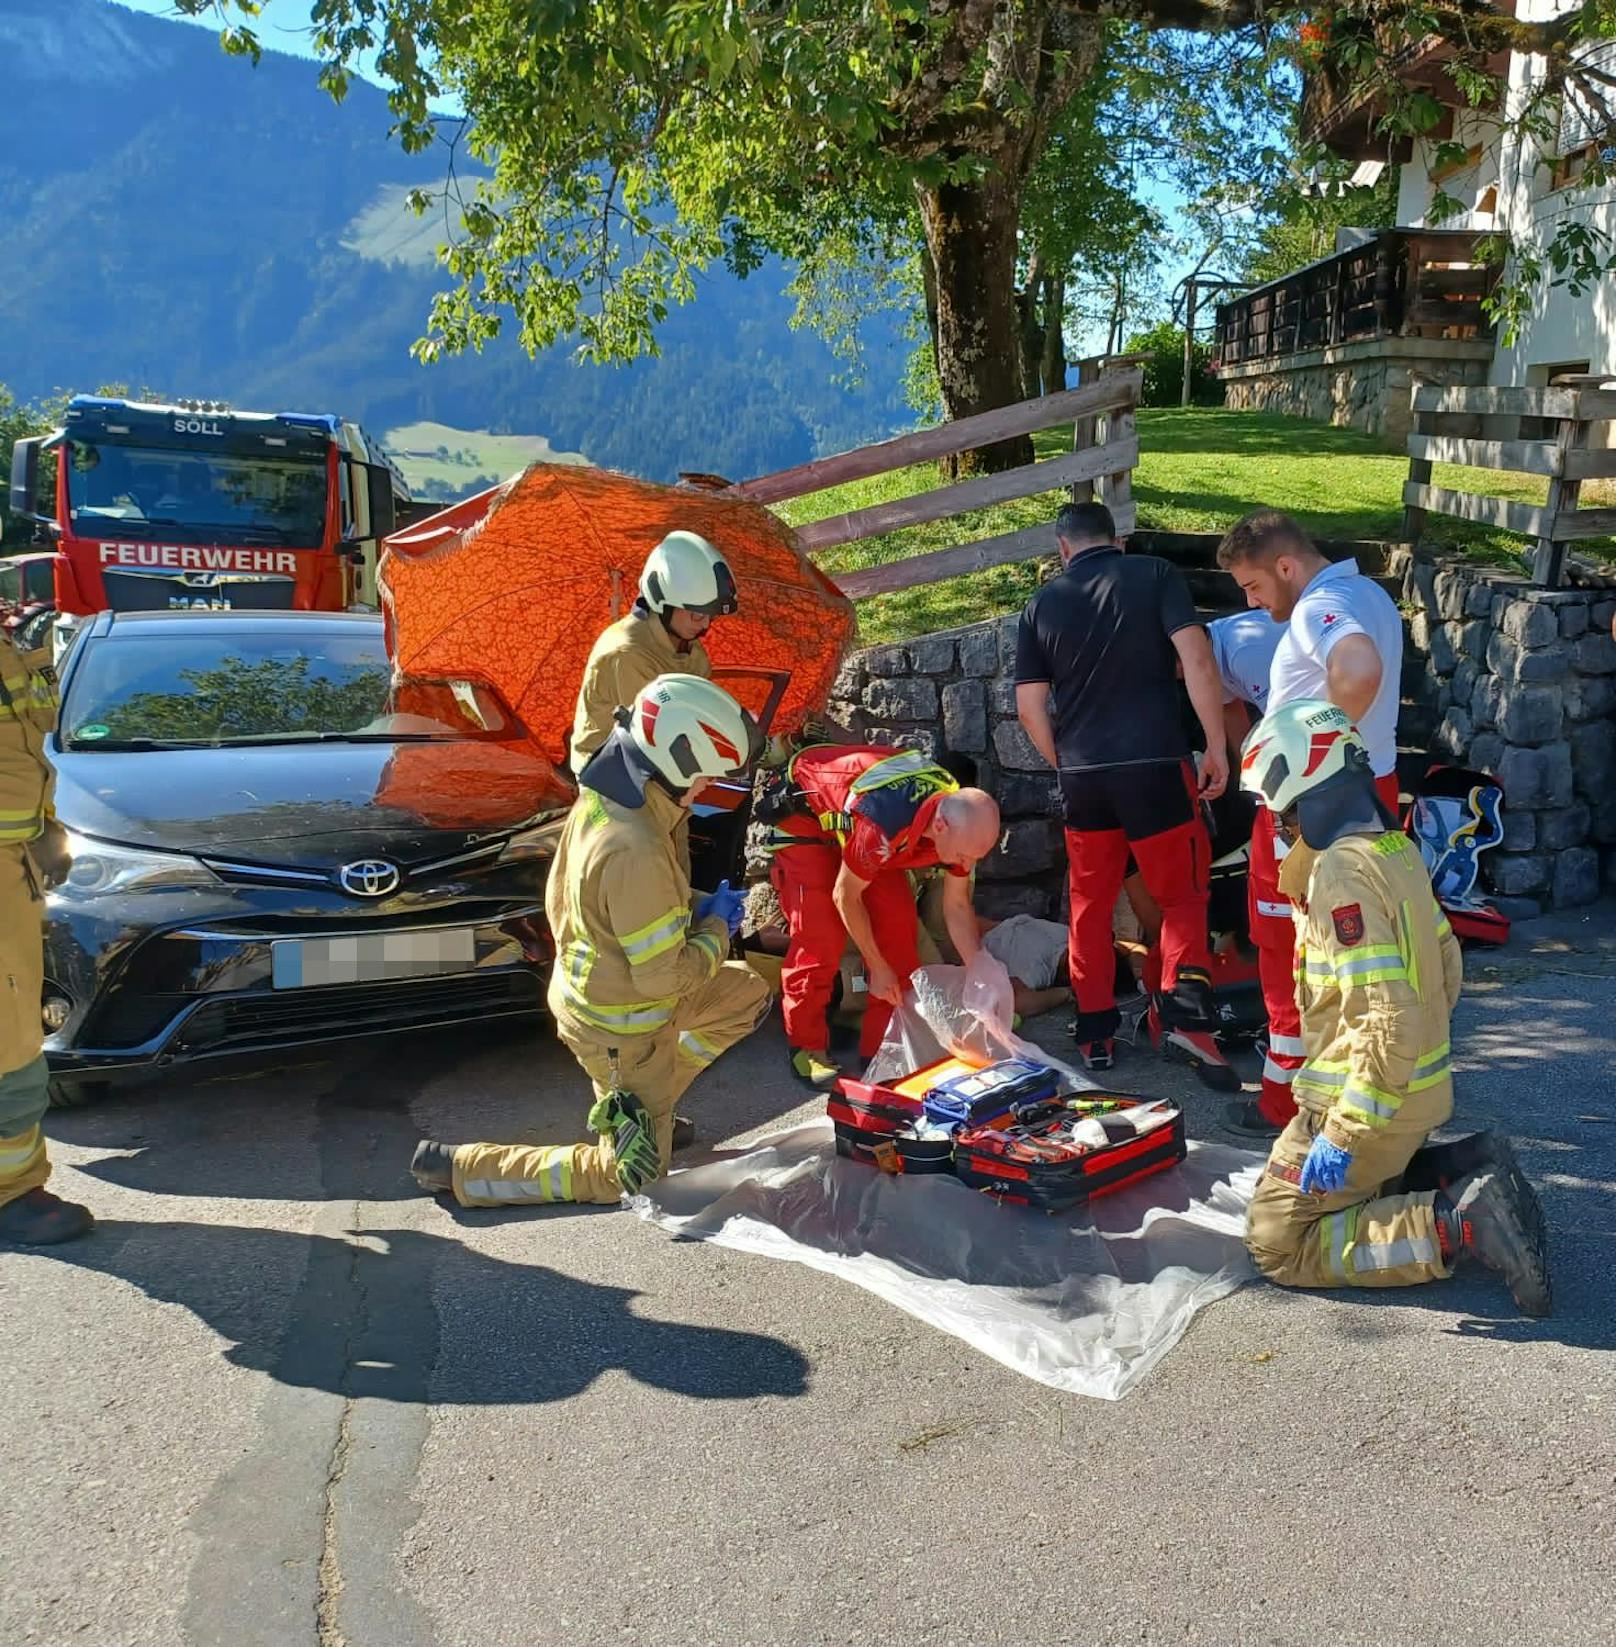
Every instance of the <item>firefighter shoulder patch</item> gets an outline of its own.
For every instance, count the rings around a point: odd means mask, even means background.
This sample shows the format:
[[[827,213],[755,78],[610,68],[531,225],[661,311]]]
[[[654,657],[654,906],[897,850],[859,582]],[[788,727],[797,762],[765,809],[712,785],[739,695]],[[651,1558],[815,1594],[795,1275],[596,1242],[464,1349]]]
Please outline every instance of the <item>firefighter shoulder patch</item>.
[[[1332,918],[1335,934],[1340,943],[1349,947],[1361,943],[1365,936],[1365,924],[1360,904],[1353,904],[1337,907],[1332,910]]]

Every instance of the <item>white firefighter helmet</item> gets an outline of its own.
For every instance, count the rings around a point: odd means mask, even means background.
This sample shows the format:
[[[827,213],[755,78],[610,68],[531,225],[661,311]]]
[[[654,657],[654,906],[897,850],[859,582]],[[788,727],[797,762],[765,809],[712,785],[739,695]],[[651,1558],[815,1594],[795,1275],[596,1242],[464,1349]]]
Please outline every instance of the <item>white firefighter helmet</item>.
[[[1295,808],[1304,797],[1348,773],[1370,773],[1370,762],[1364,741],[1343,710],[1324,699],[1294,700],[1267,714],[1248,735],[1241,749],[1240,788],[1255,795],[1273,812],[1282,814]]]
[[[678,530],[668,533],[648,557],[641,574],[640,594],[650,612],[661,615],[680,608],[712,617],[734,613],[739,608],[734,577],[726,561],[709,541],[694,532]]]
[[[698,780],[743,774],[761,752],[763,740],[753,717],[728,692],[710,680],[687,674],[666,674],[658,677],[640,692],[627,712],[627,732],[643,761],[675,792],[682,792]]]

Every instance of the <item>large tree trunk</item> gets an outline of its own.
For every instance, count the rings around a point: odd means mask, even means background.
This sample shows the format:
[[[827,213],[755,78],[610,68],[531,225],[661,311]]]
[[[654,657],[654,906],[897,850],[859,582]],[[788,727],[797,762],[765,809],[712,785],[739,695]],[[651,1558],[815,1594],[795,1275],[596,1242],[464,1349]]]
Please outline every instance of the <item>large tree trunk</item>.
[[[1066,389],[1066,368],[1064,326],[1065,272],[1054,270],[1043,276],[1042,355],[1041,364],[1042,392],[1047,395]]]
[[[1026,281],[1016,295],[1021,374],[1021,399],[1032,399],[1040,395],[1043,342],[1042,321],[1039,308],[1040,288],[1043,278],[1042,260],[1035,250],[1030,259]]]
[[[953,420],[1012,404],[1022,398],[1022,366],[1015,280],[1020,191],[1019,177],[1006,167],[978,181],[917,188],[925,236],[936,273],[938,374],[945,412]],[[1010,469],[1033,461],[1032,439],[1020,435],[944,461],[945,472],[953,476]]]

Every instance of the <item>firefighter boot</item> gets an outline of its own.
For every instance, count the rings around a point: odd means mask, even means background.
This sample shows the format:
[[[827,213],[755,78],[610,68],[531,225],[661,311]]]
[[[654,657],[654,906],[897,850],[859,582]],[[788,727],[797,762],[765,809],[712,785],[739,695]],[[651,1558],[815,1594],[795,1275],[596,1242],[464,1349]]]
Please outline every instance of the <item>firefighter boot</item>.
[[[1456,1262],[1470,1255],[1502,1276],[1520,1310],[1537,1318],[1552,1314],[1552,1288],[1548,1270],[1544,1224],[1536,1196],[1525,1179],[1495,1163],[1454,1184],[1450,1191],[1438,1191],[1434,1209],[1444,1256]]]
[[[1239,1076],[1216,1043],[1216,1020],[1209,975],[1200,969],[1181,968],[1172,992],[1153,994],[1149,1014],[1149,1027],[1152,1043],[1165,1058],[1191,1064],[1200,1080],[1217,1092],[1239,1092]]]
[[[89,1232],[94,1223],[93,1215],[85,1206],[63,1200],[45,1189],[36,1187],[0,1207],[0,1242],[31,1246],[51,1245],[72,1240]]]
[[[1426,1143],[1411,1158],[1401,1180],[1401,1191],[1408,1193],[1443,1190],[1487,1166],[1495,1164],[1506,1169],[1518,1180],[1522,1177],[1507,1139],[1492,1131],[1483,1131],[1444,1143]]]
[[[416,1146],[410,1167],[410,1172],[420,1187],[430,1193],[448,1193],[452,1190],[454,1146],[423,1138]]]

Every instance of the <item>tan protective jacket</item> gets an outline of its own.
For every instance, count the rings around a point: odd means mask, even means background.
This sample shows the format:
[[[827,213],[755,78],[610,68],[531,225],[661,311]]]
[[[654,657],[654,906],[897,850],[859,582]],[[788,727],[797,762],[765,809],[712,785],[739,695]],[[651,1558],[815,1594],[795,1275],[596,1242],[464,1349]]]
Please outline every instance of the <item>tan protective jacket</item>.
[[[20,845],[38,838],[51,814],[54,777],[45,752],[45,739],[56,723],[57,691],[45,650],[23,654],[8,637],[0,636],[0,846]]]
[[[1297,907],[1296,980],[1306,1058],[1292,1085],[1298,1105],[1324,1117],[1321,1130],[1336,1146],[1351,1152],[1363,1138],[1392,1131],[1430,1131],[1452,1112],[1449,1023],[1463,983],[1459,945],[1434,899],[1426,869],[1413,841],[1397,830],[1380,836],[1349,836],[1318,854],[1299,844],[1282,863],[1279,887]]]
[[[716,915],[693,923],[689,879],[678,860],[673,831],[685,814],[674,798],[652,784],[641,810],[626,809],[584,786],[568,818],[546,888],[546,912],[556,952],[547,998],[555,1017],[580,1034],[605,1038],[653,1034],[670,1023],[682,995],[715,976],[730,946],[726,923]]]
[[[633,612],[605,629],[595,643],[587,662],[577,702],[571,745],[572,770],[580,772],[585,760],[599,749],[613,729],[615,709],[631,705],[638,693],[660,675],[679,672],[710,679],[713,672],[709,656],[698,640],[685,652],[656,615],[641,617]]]

